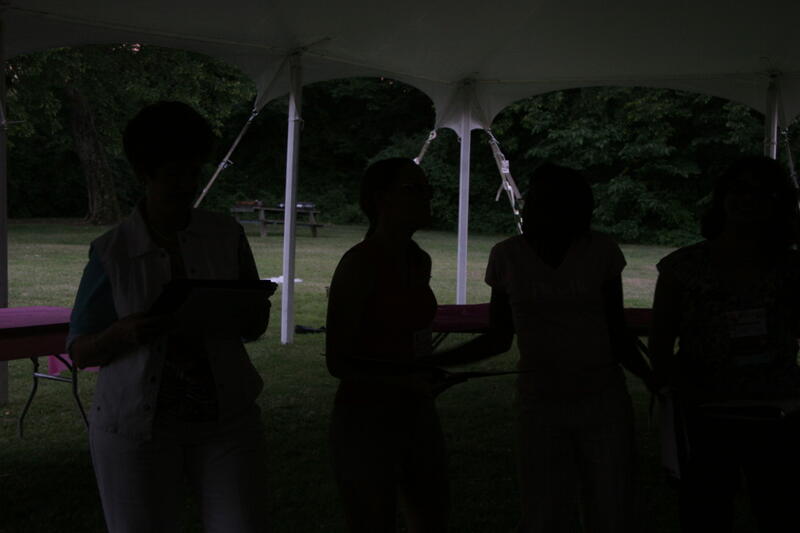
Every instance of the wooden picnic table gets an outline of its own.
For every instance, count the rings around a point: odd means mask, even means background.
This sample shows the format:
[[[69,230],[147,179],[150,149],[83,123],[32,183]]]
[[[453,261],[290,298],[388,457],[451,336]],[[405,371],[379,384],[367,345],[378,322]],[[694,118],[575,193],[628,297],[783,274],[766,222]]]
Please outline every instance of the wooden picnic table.
[[[284,224],[285,207],[282,205],[270,207],[259,205],[236,205],[230,208],[231,215],[235,217],[238,222],[244,224],[258,224],[261,237],[267,237],[267,227],[272,224]],[[324,225],[319,223],[317,217],[321,212],[311,203],[302,202],[297,204],[296,211],[296,226],[306,226],[311,228],[312,237],[317,237],[317,229]],[[244,218],[245,214],[250,214],[255,215],[255,218]]]

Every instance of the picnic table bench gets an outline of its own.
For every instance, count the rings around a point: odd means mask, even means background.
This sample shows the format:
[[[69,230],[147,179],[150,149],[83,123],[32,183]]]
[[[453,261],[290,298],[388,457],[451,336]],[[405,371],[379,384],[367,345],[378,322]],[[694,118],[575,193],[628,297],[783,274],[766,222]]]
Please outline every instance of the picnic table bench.
[[[285,207],[283,203],[273,207],[262,206],[261,202],[254,201],[252,202],[240,202],[230,208],[230,213],[240,224],[258,224],[261,237],[266,237],[268,224],[284,224]],[[316,219],[320,212],[312,202],[297,202],[296,207],[297,219],[295,223],[299,226],[306,226],[311,228],[312,237],[317,237],[317,229],[324,226]]]

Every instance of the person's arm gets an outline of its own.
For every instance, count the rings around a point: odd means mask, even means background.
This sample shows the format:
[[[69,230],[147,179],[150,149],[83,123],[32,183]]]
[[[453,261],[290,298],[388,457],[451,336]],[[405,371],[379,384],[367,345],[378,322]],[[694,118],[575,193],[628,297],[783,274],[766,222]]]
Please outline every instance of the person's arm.
[[[110,282],[101,261],[94,250],[90,250],[89,259],[82,276],[71,316],[67,348],[71,358],[78,368],[106,365],[114,358],[143,344],[149,343],[158,336],[166,332],[173,324],[169,317],[147,317],[142,314],[132,315],[119,320],[116,313]]]
[[[657,381],[662,384],[670,384],[674,383],[675,374],[674,367],[675,360],[674,355],[675,343],[678,336],[678,329],[681,311],[680,300],[680,291],[676,282],[668,275],[661,273],[657,280],[653,305],[653,314],[649,342],[649,353]]]
[[[274,290],[266,295],[261,305],[250,308],[245,316],[240,317],[241,323],[240,335],[246,341],[255,340],[265,333],[269,323],[271,306],[271,301],[268,299],[274,294]],[[260,279],[255,261],[248,241],[243,229],[240,227],[238,254],[239,274],[239,279],[244,281],[251,280],[256,281]]]
[[[148,344],[174,327],[174,321],[171,317],[165,316],[148,317],[143,313],[137,313],[116,321],[102,331],[97,333],[86,334],[76,337],[72,343],[69,352],[71,358],[78,368],[83,368],[93,366],[104,366],[120,355],[135,349],[140,346]]]
[[[507,352],[511,347],[515,331],[513,323],[511,307],[507,294],[500,289],[492,288],[490,304],[490,318],[489,331],[476,337],[461,345],[430,356],[425,358],[425,362],[435,365],[448,366],[463,365],[478,361]]]
[[[622,281],[621,275],[617,275],[603,284],[603,293],[605,313],[608,326],[611,348],[623,367],[643,381],[649,390],[655,392],[659,389],[653,371],[636,345],[634,338],[627,327],[624,312],[624,303]]]
[[[326,361],[328,370],[331,375],[340,379],[361,379],[391,383],[406,383],[410,375],[418,372],[429,373],[433,370],[427,365],[371,359],[369,354],[364,352],[362,347],[364,315],[374,284],[374,271],[366,256],[361,251],[353,251],[344,256],[337,267],[330,285],[326,325]]]

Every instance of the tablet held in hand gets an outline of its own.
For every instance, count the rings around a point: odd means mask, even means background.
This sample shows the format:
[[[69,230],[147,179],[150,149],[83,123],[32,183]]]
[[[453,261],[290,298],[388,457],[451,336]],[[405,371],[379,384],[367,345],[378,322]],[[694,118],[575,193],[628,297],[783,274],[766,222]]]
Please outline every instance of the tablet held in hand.
[[[170,281],[147,313],[152,316],[172,314],[181,328],[196,328],[206,334],[225,337],[238,335],[243,317],[257,312],[265,306],[269,297],[275,292],[277,285],[267,280],[240,281],[236,280],[209,280],[180,279]]]

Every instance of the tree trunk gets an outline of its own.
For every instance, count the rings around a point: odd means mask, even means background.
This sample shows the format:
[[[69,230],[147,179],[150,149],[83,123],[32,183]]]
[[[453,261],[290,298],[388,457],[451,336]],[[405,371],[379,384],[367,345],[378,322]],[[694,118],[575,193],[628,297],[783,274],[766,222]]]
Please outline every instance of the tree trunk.
[[[79,158],[85,176],[88,200],[87,221],[93,224],[111,224],[117,222],[120,217],[120,209],[115,187],[113,174],[102,145],[99,138],[91,108],[87,99],[81,90],[75,84],[68,84],[66,88],[66,94],[71,105],[70,122],[73,137],[74,147]]]

